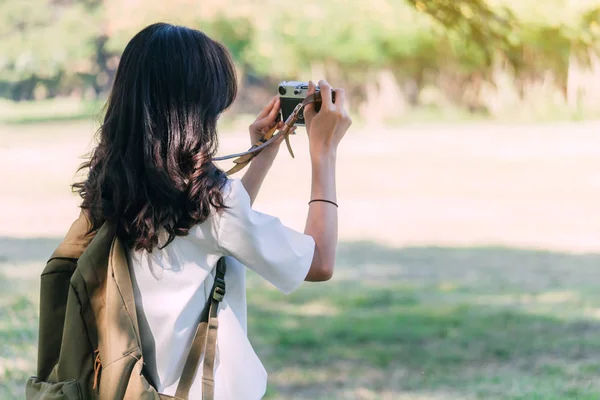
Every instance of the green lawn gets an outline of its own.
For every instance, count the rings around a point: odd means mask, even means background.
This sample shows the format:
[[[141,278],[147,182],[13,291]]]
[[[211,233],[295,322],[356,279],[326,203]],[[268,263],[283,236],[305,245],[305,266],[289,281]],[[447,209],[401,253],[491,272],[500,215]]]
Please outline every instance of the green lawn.
[[[271,372],[271,398],[354,399],[600,399],[600,322],[593,317],[600,305],[597,283],[600,255],[573,255],[503,248],[388,248],[369,243],[344,243],[340,248],[338,277],[328,285],[309,285],[288,298],[254,281],[249,296],[252,337]]]
[[[576,255],[506,248],[447,248],[435,247],[389,248],[369,242],[344,242],[339,248],[338,272],[329,284],[307,284],[291,296],[282,295],[252,273],[249,280],[249,328],[251,339],[270,374],[269,399],[600,399],[600,295],[597,290],[599,255]],[[44,258],[21,257],[14,262],[3,261],[0,267],[2,275],[0,305],[0,375],[2,379],[0,399],[21,399],[24,380],[34,371],[36,351],[37,287],[35,272],[39,272]],[[1,248],[23,249],[25,245],[34,253],[49,252],[56,241],[40,239],[1,239]]]

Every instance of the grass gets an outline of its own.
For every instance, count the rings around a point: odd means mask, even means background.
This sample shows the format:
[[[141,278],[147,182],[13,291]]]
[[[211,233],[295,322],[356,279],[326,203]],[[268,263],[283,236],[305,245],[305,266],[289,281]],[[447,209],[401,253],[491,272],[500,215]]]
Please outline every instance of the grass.
[[[600,296],[595,289],[600,254],[578,255],[509,248],[450,248],[432,247],[392,248],[369,242],[343,242],[338,251],[338,274],[329,284],[308,284],[289,296],[282,295],[251,272],[249,279],[249,328],[251,340],[270,374],[269,399],[597,399],[600,395],[600,335],[600,322],[588,313],[600,309]],[[2,348],[0,355],[1,399],[21,398],[23,381],[35,370],[37,319],[36,275],[44,261],[41,257],[36,264],[29,260],[0,264],[3,275],[0,314],[0,333]],[[0,239],[1,248],[27,245],[31,252],[42,254],[57,240],[13,239]],[[537,280],[516,270],[545,271]],[[553,277],[570,274],[571,279],[559,280]]]
[[[600,296],[597,289],[600,248],[598,205],[600,198],[600,141],[597,124],[504,126],[476,123],[458,127],[424,126],[373,130],[366,127],[350,132],[340,148],[338,174],[340,241],[335,277],[327,284],[308,284],[286,297],[250,272],[248,279],[249,337],[270,375],[267,399],[522,400],[600,399]],[[39,275],[45,261],[77,213],[77,200],[67,189],[81,156],[90,146],[91,124],[72,122],[0,126],[0,279],[0,399],[22,399],[24,381],[35,372]],[[292,159],[282,151],[256,203],[257,209],[277,215],[288,225],[301,230],[310,178],[305,134],[292,138],[297,158]],[[220,153],[238,150],[246,145],[246,135],[224,135]]]
[[[15,125],[34,124],[54,122],[65,122],[95,119],[99,116],[103,105],[102,101],[96,100],[87,100],[72,98],[62,98],[37,101],[12,102],[5,100],[0,100],[0,123]]]
[[[597,379],[600,363],[600,321],[588,319],[583,310],[600,306],[600,296],[591,291],[600,255],[571,255],[505,248],[389,248],[371,243],[345,243],[340,246],[338,267],[342,276],[349,270],[362,276],[362,281],[340,278],[327,285],[308,285],[287,298],[266,287],[256,279],[251,280],[249,313],[251,335],[271,374],[270,398],[356,399],[382,398],[507,399],[591,399],[600,398],[600,383]],[[521,269],[543,268],[548,275],[576,273],[581,282],[577,286],[541,277],[542,283],[509,273],[515,260]],[[378,260],[363,256],[365,250],[386,254]],[[473,271],[476,264],[489,264],[485,271]],[[574,296],[558,296],[566,291]]]

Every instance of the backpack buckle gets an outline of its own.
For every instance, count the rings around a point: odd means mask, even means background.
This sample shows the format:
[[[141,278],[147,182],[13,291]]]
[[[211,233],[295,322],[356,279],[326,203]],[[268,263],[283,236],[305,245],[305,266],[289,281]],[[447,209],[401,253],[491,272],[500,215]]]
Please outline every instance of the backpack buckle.
[[[215,282],[214,287],[212,295],[213,299],[217,301],[217,302],[221,302],[223,299],[226,292],[225,287],[225,280],[218,277],[215,280]]]

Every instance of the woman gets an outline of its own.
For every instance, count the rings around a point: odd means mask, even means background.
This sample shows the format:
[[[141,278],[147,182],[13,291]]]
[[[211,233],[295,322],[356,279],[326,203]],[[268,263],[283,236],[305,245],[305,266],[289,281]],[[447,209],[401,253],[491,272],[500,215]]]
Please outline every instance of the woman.
[[[266,391],[266,372],[249,343],[246,331],[245,267],[250,268],[285,293],[293,292],[304,281],[327,281],[333,273],[337,240],[337,211],[335,181],[336,148],[352,122],[344,109],[344,91],[336,88],[336,104],[332,103],[331,88],[327,82],[320,81],[323,103],[318,114],[311,105],[305,110],[312,169],[312,187],[305,230],[301,233],[283,226],[277,218],[254,211],[252,204],[277,153],[281,141],[266,148],[254,159],[241,180],[228,178],[212,161],[217,149],[216,125],[220,114],[233,103],[237,90],[235,72],[229,53],[223,46],[196,30],[160,23],[145,28],[130,41],[123,53],[99,134],[99,143],[85,167],[90,169],[87,178],[74,186],[83,199],[81,206],[96,232],[105,220],[117,221],[117,234],[128,247],[129,266],[133,282],[147,373],[159,392],[173,395],[201,312],[212,286],[215,265],[222,256],[227,256],[227,292],[219,310],[218,350],[215,374],[215,399],[260,399]],[[255,143],[265,131],[274,126],[279,108],[279,99],[274,97],[250,127],[250,143]],[[201,398],[201,367],[190,392],[190,399]],[[311,81],[310,92],[316,87]]]

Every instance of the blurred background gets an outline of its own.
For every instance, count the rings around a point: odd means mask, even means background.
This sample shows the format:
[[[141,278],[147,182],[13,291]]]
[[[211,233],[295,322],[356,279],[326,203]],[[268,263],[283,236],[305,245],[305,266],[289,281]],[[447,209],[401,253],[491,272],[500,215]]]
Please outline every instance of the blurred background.
[[[268,399],[600,399],[600,391],[600,133],[600,0],[302,0],[0,0],[0,399],[23,399],[25,380],[36,371],[39,276],[46,261],[78,213],[78,199],[69,191],[79,165],[92,146],[122,50],[130,38],[146,25],[160,20],[200,29],[229,47],[239,71],[240,90],[237,102],[220,121],[220,155],[248,147],[247,126],[283,80],[325,79],[348,92],[354,124],[339,148],[337,175],[340,223],[340,243],[335,277],[327,284],[308,284],[287,297],[249,273],[249,336],[269,372]],[[255,205],[258,210],[279,216],[288,226],[303,230],[310,179],[307,138],[301,128],[292,140],[297,158],[293,159],[282,149]]]

